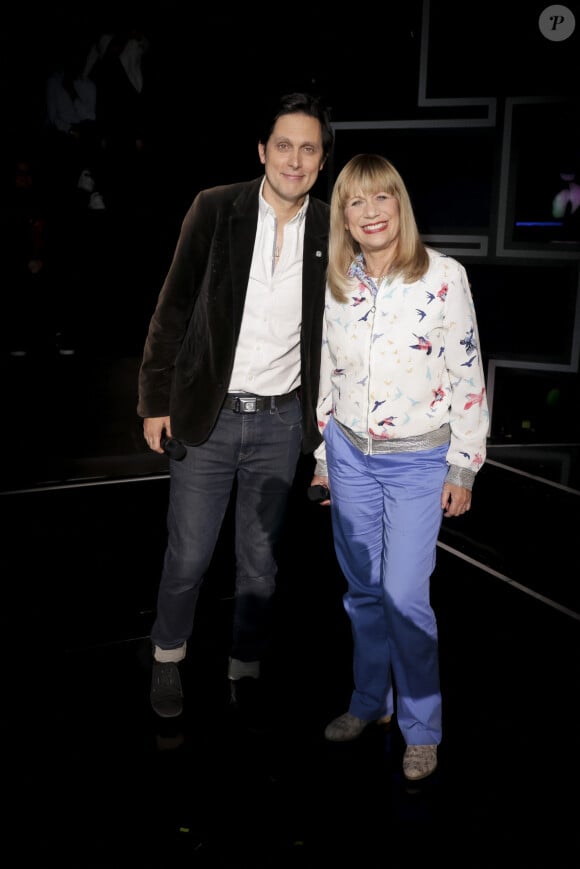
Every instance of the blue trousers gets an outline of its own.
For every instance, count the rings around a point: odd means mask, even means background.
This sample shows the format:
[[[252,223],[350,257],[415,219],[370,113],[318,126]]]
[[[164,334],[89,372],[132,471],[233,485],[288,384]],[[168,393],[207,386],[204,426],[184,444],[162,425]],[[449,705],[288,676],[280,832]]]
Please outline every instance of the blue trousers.
[[[301,401],[297,398],[280,409],[245,414],[223,409],[207,442],[197,446],[187,446],[187,456],[181,461],[170,460],[170,488],[167,520],[168,538],[158,594],[156,616],[151,633],[152,642],[163,650],[182,647],[191,635],[200,587],[210,564],[233,488],[237,484],[235,511],[235,593],[231,657],[244,661],[260,661],[270,638],[270,622],[277,569],[275,553],[300,452],[302,433]]]
[[[435,566],[437,540],[442,520],[441,493],[447,470],[447,445],[423,451],[365,455],[355,448],[331,420],[324,433],[330,482],[332,527],[337,558],[347,582],[343,603],[352,625],[354,689],[349,708],[350,713],[362,719],[374,720],[394,711],[395,696],[397,723],[407,744],[439,744],[442,735],[437,623],[430,601],[430,578]]]

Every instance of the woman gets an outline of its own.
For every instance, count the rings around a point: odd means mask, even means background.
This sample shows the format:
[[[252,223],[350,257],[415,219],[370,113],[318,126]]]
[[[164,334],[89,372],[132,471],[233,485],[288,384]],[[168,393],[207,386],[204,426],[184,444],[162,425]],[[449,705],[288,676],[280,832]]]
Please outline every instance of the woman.
[[[407,189],[397,169],[381,155],[361,154],[351,159],[338,175],[332,192],[328,276],[318,414],[323,444],[315,450],[316,465],[312,485],[328,485],[336,556],[348,584],[343,603],[352,625],[354,689],[348,711],[327,725],[324,736],[335,743],[356,739],[372,721],[389,722],[396,706],[397,722],[406,744],[402,770],[407,779],[419,780],[434,772],[442,734],[437,625],[430,601],[430,577],[435,566],[436,544],[443,517],[463,516],[470,508],[473,481],[485,458],[488,413],[476,318],[466,271],[459,262],[422,244]]]

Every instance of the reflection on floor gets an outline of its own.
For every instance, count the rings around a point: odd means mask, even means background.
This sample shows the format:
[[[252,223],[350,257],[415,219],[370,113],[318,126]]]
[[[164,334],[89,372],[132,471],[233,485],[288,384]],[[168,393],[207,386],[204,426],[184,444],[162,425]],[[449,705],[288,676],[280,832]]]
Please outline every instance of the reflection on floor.
[[[67,869],[207,867],[256,869],[334,865],[416,867],[438,862],[445,866],[565,869],[580,866],[579,807],[574,788],[580,769],[576,744],[580,659],[580,604],[576,544],[580,521],[579,445],[493,445],[478,479],[471,515],[444,522],[431,590],[439,621],[444,708],[444,735],[436,774],[418,785],[408,785],[401,774],[402,741],[395,722],[389,734],[370,726],[356,743],[334,746],[323,739],[324,724],[346,708],[351,689],[351,639],[341,600],[345,584],[334,560],[328,512],[304,498],[310,467],[306,459],[299,468],[280,563],[276,637],[266,677],[275,726],[261,736],[244,729],[229,708],[225,680],[232,588],[231,521],[226,521],[206,583],[184,673],[186,704],[183,716],[171,722],[159,720],[149,708],[150,653],[149,634],[163,549],[168,488],[166,460],[144,452],[132,396],[135,359],[97,367],[90,396],[43,395],[46,415],[36,414],[5,449],[2,629],[6,642],[3,729],[6,850],[17,847],[18,863]],[[22,410],[27,397],[15,389]]]

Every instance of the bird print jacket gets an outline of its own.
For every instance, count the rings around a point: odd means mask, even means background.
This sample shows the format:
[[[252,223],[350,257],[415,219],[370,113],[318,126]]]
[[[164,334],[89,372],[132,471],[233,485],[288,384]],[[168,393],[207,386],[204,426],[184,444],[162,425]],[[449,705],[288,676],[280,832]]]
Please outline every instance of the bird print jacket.
[[[318,424],[322,435],[332,416],[355,444],[369,454],[388,451],[425,449],[448,441],[448,481],[471,488],[477,472],[485,460],[489,417],[475,309],[465,268],[457,260],[428,248],[430,264],[426,274],[419,280],[408,285],[402,277],[383,278],[378,286],[365,274],[362,254],[351,264],[352,292],[347,302],[339,302],[326,290],[319,398],[317,408]],[[317,474],[326,476],[325,442],[314,451]]]

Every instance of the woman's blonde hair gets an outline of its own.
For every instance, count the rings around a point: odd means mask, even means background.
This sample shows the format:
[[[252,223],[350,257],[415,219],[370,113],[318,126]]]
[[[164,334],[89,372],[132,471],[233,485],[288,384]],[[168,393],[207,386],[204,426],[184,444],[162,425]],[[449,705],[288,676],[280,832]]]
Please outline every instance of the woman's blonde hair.
[[[400,275],[409,283],[419,279],[426,273],[429,263],[428,254],[419,234],[410,198],[403,180],[396,168],[385,158],[376,154],[359,154],[350,159],[342,169],[337,177],[332,190],[330,206],[329,260],[327,272],[327,281],[333,296],[339,301],[346,301],[352,291],[352,280],[348,276],[349,266],[360,252],[360,247],[345,227],[344,209],[349,200],[361,194],[370,195],[382,192],[391,195],[398,201],[400,225],[396,256],[391,268],[393,272]]]

